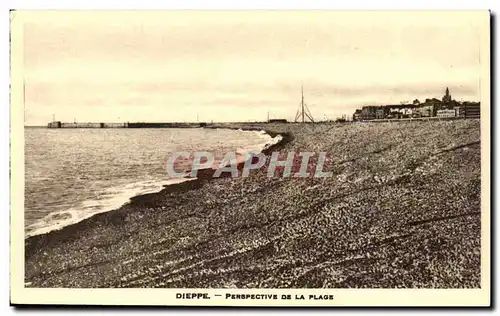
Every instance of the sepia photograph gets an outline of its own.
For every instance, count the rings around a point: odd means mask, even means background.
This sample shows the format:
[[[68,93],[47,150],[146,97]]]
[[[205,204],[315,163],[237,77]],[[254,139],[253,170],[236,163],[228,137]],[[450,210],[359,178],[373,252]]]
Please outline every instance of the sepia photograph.
[[[18,304],[162,305],[179,306],[375,306],[402,305],[490,306],[490,11],[44,11],[14,10],[10,11],[11,45],[11,303]]]

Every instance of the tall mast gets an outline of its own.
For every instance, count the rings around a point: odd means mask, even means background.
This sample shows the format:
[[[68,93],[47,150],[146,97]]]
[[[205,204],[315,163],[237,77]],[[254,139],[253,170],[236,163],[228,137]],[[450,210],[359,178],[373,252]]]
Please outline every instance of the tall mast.
[[[303,88],[303,84],[301,87],[302,98],[301,99],[302,115],[302,123],[306,122],[305,121],[304,114],[304,99]]]
[[[313,124],[314,122],[314,120],[307,105],[306,105],[304,101],[303,84],[301,87],[301,101],[299,109],[297,111],[295,118],[295,122],[299,122],[300,117],[302,117],[302,123],[305,123],[306,118],[312,122]]]

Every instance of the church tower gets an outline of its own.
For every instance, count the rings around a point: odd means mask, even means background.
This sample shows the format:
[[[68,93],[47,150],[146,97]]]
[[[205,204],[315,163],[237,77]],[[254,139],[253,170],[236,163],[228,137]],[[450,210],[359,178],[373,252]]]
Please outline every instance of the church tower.
[[[452,101],[451,96],[449,93],[449,91],[448,86],[445,91],[445,95],[443,96],[442,101],[444,103],[450,103]]]

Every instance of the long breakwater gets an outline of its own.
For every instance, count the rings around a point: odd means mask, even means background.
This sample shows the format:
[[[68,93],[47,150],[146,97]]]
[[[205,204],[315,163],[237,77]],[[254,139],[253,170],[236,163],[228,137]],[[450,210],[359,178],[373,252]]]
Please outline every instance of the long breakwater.
[[[50,128],[195,128],[202,127],[206,126],[206,123],[173,123],[151,122],[132,122],[118,123],[86,122],[76,122],[70,123],[57,121],[53,121],[48,123],[47,127]]]

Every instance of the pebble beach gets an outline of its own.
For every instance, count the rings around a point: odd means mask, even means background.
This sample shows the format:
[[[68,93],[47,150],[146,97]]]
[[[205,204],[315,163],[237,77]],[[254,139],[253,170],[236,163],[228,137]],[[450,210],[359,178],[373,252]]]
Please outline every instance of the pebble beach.
[[[479,288],[481,276],[481,148],[479,119],[330,124],[266,124],[261,127],[271,135],[282,134],[282,141],[265,150],[265,155],[277,150],[283,158],[289,152],[327,152],[325,168],[332,172],[332,176],[322,178],[268,177],[266,165],[244,178],[213,178],[206,174],[194,180],[168,186],[159,192],[135,197],[121,208],[94,216],[56,231],[30,237],[25,240],[25,283],[27,287],[114,288],[120,287],[137,288],[161,287],[170,288]],[[253,130],[260,126],[227,126]]]

